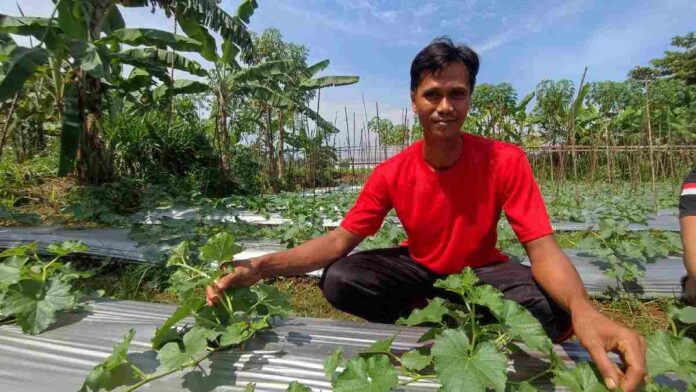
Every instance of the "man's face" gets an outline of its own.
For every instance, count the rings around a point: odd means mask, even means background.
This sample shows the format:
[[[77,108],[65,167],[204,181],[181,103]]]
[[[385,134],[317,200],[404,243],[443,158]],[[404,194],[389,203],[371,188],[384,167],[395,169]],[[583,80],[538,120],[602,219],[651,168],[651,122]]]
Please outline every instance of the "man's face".
[[[415,92],[411,92],[412,109],[419,117],[420,123],[423,127],[425,138],[451,139],[459,135],[462,125],[468,114],[471,94],[469,74],[465,65],[459,61],[449,65],[437,73],[424,76]]]

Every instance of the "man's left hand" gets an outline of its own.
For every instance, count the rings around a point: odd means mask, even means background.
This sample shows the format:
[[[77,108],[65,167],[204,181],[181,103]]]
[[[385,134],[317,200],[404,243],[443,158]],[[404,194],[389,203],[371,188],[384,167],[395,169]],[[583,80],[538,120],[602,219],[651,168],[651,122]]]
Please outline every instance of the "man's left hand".
[[[644,339],[640,334],[617,323],[603,315],[592,307],[588,307],[584,310],[573,312],[572,316],[574,331],[581,344],[585,347],[596,364],[602,376],[607,387],[612,391],[619,387],[626,392],[630,392],[638,390],[644,382],[646,375],[646,366],[645,362],[646,350],[646,344]],[[624,364],[624,369],[620,368],[608,358],[607,352],[618,352]]]

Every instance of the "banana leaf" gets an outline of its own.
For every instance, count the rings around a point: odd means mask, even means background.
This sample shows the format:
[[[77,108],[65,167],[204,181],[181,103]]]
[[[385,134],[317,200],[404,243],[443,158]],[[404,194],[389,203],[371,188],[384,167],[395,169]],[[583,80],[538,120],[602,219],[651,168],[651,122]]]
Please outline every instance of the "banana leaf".
[[[0,77],[0,102],[12,97],[16,93],[22,89],[25,81],[31,77],[35,72],[37,67],[44,65],[48,62],[49,54],[47,50],[39,47],[35,48],[15,47],[6,60],[1,66],[2,70]]]
[[[177,79],[171,86],[163,85],[158,86],[152,93],[154,100],[159,100],[168,95],[173,96],[183,94],[191,94],[204,92],[209,90],[209,86],[206,84],[198,81],[182,79]]]
[[[313,79],[309,79],[304,81],[300,84],[300,88],[306,90],[311,90],[328,87],[343,86],[353,84],[359,82],[359,77],[355,76],[326,76]]]
[[[166,82],[168,82],[168,76],[162,75],[161,71],[173,65],[175,69],[187,72],[193,75],[200,76],[208,76],[207,71],[198,63],[179,55],[174,52],[153,48],[135,48],[133,49],[127,49],[115,55],[118,59],[124,63],[148,70],[156,76]]]
[[[204,48],[200,41],[181,35],[174,34],[169,32],[155,29],[139,28],[123,28],[112,32],[107,38],[102,41],[116,41],[120,43],[135,46],[141,45],[146,46],[153,46],[162,49],[170,48],[178,51],[201,52]]]

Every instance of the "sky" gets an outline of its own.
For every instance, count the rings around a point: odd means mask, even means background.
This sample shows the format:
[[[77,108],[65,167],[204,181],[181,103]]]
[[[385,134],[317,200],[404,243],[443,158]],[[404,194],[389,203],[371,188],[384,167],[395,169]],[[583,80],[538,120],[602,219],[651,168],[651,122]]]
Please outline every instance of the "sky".
[[[404,108],[410,112],[409,87],[409,68],[413,57],[435,37],[446,35],[475,49],[482,59],[477,83],[511,83],[521,97],[532,91],[541,79],[569,79],[578,84],[584,67],[588,66],[587,81],[623,80],[630,69],[637,65],[647,65],[652,58],[659,57],[668,49],[671,37],[696,29],[696,0],[566,0],[562,1],[542,0],[462,0],[417,1],[411,0],[259,0],[259,6],[252,18],[250,28],[257,32],[270,27],[278,28],[286,41],[305,45],[309,50],[309,64],[329,58],[332,62],[325,75],[358,75],[361,81],[355,85],[322,90],[320,112],[330,122],[339,114],[338,124],[345,124],[344,109],[364,120],[363,95],[366,102],[368,118],[375,114],[375,102],[379,104],[380,116],[400,123]],[[172,30],[172,23],[160,11],[152,15],[147,8],[122,9],[127,26]],[[52,10],[51,0],[18,0],[26,15],[49,16]],[[19,14],[14,1],[1,1],[0,13],[14,15]],[[235,12],[239,0],[223,0],[220,5],[231,14]]]

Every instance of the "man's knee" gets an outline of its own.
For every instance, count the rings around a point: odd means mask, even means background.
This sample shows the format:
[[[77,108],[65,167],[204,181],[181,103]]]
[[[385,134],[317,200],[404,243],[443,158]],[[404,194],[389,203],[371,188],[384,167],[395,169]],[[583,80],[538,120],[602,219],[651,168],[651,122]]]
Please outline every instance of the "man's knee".
[[[541,324],[550,338],[556,342],[567,338],[571,330],[572,323],[569,314],[553,301],[535,281],[529,267],[510,262],[482,269],[480,275],[482,283],[489,284],[500,290],[506,299],[514,301],[526,308]]]
[[[348,298],[348,293],[353,285],[356,275],[354,271],[349,266],[349,260],[346,260],[351,256],[348,256],[338,260],[325,268],[320,281],[319,286],[324,296],[330,304],[337,308],[341,309],[343,302]]]

